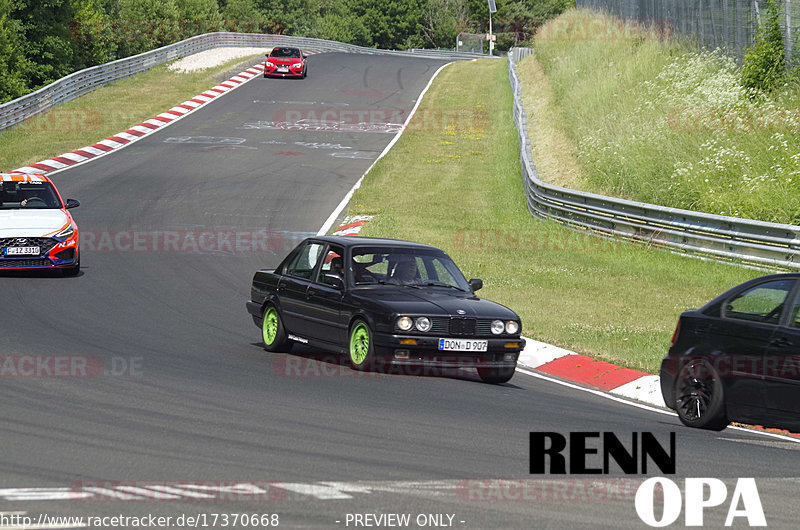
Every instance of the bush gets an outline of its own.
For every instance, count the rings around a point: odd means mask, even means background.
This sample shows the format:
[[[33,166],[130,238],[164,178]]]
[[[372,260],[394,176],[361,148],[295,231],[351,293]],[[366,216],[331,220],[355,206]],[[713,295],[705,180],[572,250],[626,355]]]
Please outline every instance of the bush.
[[[760,91],[769,92],[783,85],[786,79],[786,66],[782,35],[779,23],[779,9],[775,0],[766,0],[766,22],[759,25],[752,45],[748,47],[745,53],[742,69],[742,84],[746,87]]]

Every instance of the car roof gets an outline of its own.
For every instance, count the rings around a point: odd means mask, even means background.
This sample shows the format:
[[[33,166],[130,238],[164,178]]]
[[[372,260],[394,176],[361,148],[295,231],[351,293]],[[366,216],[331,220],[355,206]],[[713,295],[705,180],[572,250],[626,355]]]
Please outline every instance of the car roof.
[[[51,182],[48,177],[42,174],[9,173],[0,173],[0,180],[7,182]]]
[[[426,244],[404,240],[384,238],[357,236],[317,236],[309,239],[321,241],[346,247],[365,246],[381,246],[392,247],[415,248],[442,251],[439,248]]]

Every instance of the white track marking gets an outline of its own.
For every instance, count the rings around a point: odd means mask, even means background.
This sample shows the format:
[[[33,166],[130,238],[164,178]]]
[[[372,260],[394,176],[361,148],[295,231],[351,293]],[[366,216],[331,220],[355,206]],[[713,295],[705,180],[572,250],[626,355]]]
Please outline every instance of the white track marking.
[[[397,142],[415,113],[423,98],[435,79],[442,70],[454,62],[450,62],[441,66],[433,75],[418,97],[414,106],[400,129],[386,147],[373,162],[358,181],[354,185],[331,214],[317,233],[318,236],[326,235],[331,228],[333,224],[348,204],[354,193],[360,186],[365,177],[375,165],[393,146]]]
[[[51,159],[40,161],[58,169],[44,172],[50,175],[85,164],[121,150],[133,144],[142,139],[147,137],[154,132],[159,131],[194,113],[198,107],[191,110],[180,108],[178,110],[185,113],[179,116],[167,113],[163,113],[159,115],[171,119],[167,123],[151,118],[141,123],[149,123],[158,127],[155,129],[151,129],[137,125],[129,128],[145,132],[145,135],[140,137],[134,137],[129,143],[121,145],[107,139],[95,143],[110,146],[108,147],[118,146],[107,152],[88,146],[79,148],[75,150],[82,150],[98,155],[93,157],[69,166],[56,162]],[[222,96],[227,94],[253,80],[259,78],[259,69],[252,67],[244,71],[254,75],[252,77],[233,86],[221,93],[215,93],[214,97],[203,96],[202,94],[197,95],[187,100],[186,104],[192,104],[189,100],[193,99],[204,101],[204,107],[210,100],[217,100]],[[42,172],[41,170],[30,168],[35,172]],[[215,88],[219,88],[218,84]]]

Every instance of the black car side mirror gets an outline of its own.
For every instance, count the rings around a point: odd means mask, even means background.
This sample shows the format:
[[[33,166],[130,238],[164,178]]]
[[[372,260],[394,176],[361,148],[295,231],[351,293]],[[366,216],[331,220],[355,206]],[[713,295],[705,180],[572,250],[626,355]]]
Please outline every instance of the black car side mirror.
[[[340,276],[336,274],[326,273],[323,277],[323,282],[328,285],[338,290],[344,290],[344,284],[343,280]]]
[[[67,199],[65,207],[67,209],[75,208],[79,206],[80,206],[80,202],[78,200],[74,199]]]
[[[481,289],[483,285],[482,279],[470,279],[469,281],[469,285],[472,291],[474,292]]]

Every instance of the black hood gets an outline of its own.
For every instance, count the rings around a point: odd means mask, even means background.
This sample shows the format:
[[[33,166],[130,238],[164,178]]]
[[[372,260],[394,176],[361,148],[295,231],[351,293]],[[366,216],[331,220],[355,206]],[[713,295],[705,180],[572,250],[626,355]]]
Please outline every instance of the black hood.
[[[504,306],[495,302],[478,298],[472,293],[452,289],[435,287],[380,286],[360,288],[353,291],[353,296],[358,297],[360,292],[366,295],[364,299],[381,306],[385,311],[403,314],[438,316],[456,316],[504,319],[519,319],[516,313]]]

